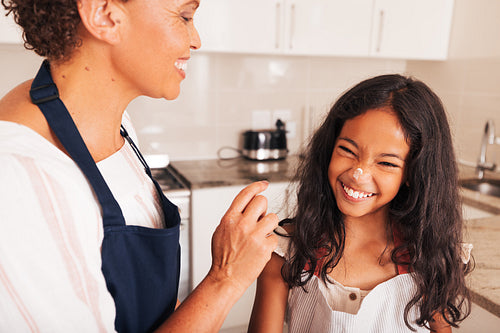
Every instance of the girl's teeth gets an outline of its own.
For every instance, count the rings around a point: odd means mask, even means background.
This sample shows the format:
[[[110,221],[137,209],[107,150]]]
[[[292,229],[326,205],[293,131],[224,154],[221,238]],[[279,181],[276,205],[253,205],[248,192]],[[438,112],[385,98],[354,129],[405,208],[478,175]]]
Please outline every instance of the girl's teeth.
[[[343,185],[344,190],[348,196],[352,197],[356,199],[361,198],[371,197],[374,194],[372,193],[367,193],[363,192],[355,191],[353,189],[346,187],[348,186]]]

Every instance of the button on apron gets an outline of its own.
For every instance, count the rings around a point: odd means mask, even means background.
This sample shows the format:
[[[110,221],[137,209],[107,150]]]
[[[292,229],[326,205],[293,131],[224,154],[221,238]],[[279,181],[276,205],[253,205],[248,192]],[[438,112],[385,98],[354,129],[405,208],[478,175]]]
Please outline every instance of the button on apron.
[[[39,107],[52,130],[71,157],[79,167],[91,185],[102,209],[104,235],[101,252],[102,258],[102,271],[105,278],[107,287],[114,300],[116,309],[115,328],[118,332],[149,332],[157,328],[175,309],[180,270],[180,257],[179,234],[180,217],[176,206],[165,197],[158,184],[151,176],[150,170],[137,148],[128,135],[123,127],[121,133],[128,141],[145,167],[145,172],[150,176],[161,199],[166,228],[158,229],[126,225],[122,212],[95,163],[63,102],[59,98],[58,90],[50,75],[50,63],[45,59],[31,86],[30,95],[32,102]]]

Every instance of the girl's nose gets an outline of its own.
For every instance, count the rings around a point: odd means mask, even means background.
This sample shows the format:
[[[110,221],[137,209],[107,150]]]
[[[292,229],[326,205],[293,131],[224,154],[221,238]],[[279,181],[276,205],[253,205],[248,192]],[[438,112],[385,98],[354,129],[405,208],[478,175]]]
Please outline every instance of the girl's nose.
[[[369,168],[363,168],[360,166],[359,166],[352,171],[352,175],[353,179],[357,182],[365,182],[369,180],[370,178],[370,172]]]
[[[356,180],[358,180],[361,175],[363,174],[363,170],[359,167],[355,169],[353,173],[353,178]]]

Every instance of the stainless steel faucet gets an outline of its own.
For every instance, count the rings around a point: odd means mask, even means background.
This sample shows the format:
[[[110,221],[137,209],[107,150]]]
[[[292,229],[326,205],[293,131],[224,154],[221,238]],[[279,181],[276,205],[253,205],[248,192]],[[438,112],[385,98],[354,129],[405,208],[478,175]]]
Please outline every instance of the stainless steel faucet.
[[[478,174],[478,179],[484,179],[484,170],[493,171],[497,168],[495,162],[491,163],[487,162],[486,154],[488,145],[492,145],[496,143],[500,143],[500,137],[496,139],[495,132],[495,128],[493,120],[490,119],[486,122],[482,139],[479,158],[478,163],[476,167]],[[495,161],[495,159],[492,160]]]

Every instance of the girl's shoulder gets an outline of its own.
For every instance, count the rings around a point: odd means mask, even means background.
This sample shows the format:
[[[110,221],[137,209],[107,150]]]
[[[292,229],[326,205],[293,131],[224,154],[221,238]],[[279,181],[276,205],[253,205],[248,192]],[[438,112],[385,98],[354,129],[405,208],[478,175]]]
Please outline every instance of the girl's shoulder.
[[[291,236],[294,230],[294,226],[290,219],[285,219],[279,222],[279,226],[273,231],[278,237],[278,244],[274,252],[281,257],[285,258],[289,258],[290,244],[291,240]]]

